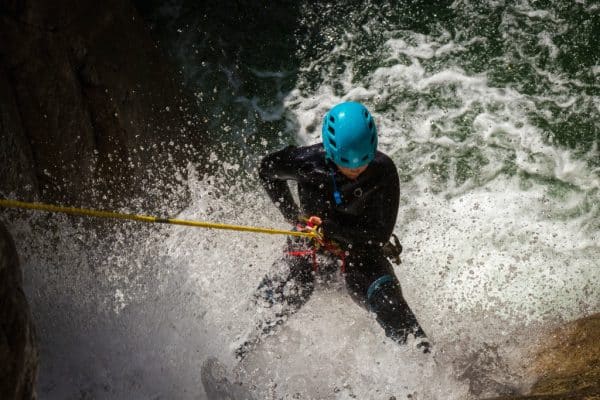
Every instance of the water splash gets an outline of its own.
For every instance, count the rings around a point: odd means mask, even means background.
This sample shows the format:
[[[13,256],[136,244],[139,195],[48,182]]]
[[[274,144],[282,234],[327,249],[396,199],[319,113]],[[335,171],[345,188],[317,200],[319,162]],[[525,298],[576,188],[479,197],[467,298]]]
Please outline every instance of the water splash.
[[[372,317],[350,301],[342,286],[320,287],[306,306],[242,365],[235,363],[232,350],[253,325],[252,292],[281,250],[283,238],[172,227],[147,228],[129,224],[103,223],[94,229],[84,221],[68,217],[7,213],[11,230],[17,241],[25,269],[26,285],[39,328],[45,365],[40,372],[40,395],[46,398],[197,398],[204,395],[200,373],[204,361],[216,356],[230,375],[258,398],[370,398],[459,399],[506,393],[527,385],[520,363],[535,340],[535,331],[600,309],[600,276],[598,272],[599,182],[596,112],[599,104],[594,60],[576,72],[564,57],[593,27],[576,28],[581,18],[596,18],[598,9],[585,1],[553,10],[536,8],[529,2],[456,2],[439,6],[438,19],[409,20],[424,13],[421,8],[379,8],[370,3],[350,6],[350,17],[335,25],[319,26],[339,8],[301,3],[301,27],[297,39],[300,64],[291,88],[288,74],[270,73],[268,68],[243,69],[271,90],[253,92],[239,85],[245,75],[227,63],[204,65],[188,72],[201,83],[198,92],[215,116],[211,129],[217,139],[206,165],[191,168],[190,180],[177,182],[192,198],[178,217],[287,228],[257,185],[255,167],[260,156],[296,137],[301,144],[319,141],[322,114],[340,100],[362,100],[373,110],[381,135],[381,149],[393,157],[402,178],[401,208],[396,228],[405,248],[404,262],[397,270],[405,296],[435,345],[433,357],[390,343]],[[211,82],[218,82],[233,91],[215,93]],[[272,124],[264,134],[264,120]],[[206,76],[220,77],[208,83]],[[583,41],[584,50],[594,45]]]

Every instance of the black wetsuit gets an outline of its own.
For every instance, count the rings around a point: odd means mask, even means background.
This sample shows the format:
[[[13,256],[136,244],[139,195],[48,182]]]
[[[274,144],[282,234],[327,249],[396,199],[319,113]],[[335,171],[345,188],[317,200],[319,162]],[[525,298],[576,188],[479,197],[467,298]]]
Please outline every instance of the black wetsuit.
[[[319,216],[322,220],[322,229],[326,240],[335,241],[345,252],[345,280],[351,296],[357,303],[373,312],[389,337],[401,343],[406,341],[407,335],[411,333],[419,337],[425,336],[415,317],[402,296],[400,286],[390,263],[383,253],[383,247],[389,240],[395,225],[399,201],[399,179],[395,165],[389,157],[380,152],[357,179],[351,180],[340,173],[332,162],[326,159],[322,144],[303,147],[290,146],[267,156],[262,160],[259,172],[263,185],[271,199],[290,223],[295,225],[303,216]],[[255,297],[267,307],[279,305],[277,314],[272,319],[263,321],[261,329],[266,333],[306,302],[314,287],[313,265],[309,257],[285,254],[274,273],[264,278]],[[288,185],[289,180],[297,182],[300,205],[296,204]],[[290,249],[298,248],[299,239],[289,239],[288,245]]]

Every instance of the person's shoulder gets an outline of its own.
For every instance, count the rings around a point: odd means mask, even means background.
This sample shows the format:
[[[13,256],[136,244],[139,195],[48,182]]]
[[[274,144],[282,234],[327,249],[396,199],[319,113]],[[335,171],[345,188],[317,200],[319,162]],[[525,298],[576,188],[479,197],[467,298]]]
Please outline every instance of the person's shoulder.
[[[316,144],[303,146],[289,145],[285,147],[275,151],[275,153],[280,152],[293,152],[305,154],[321,153],[324,154],[323,146],[320,142]]]
[[[383,168],[391,168],[396,169],[396,167],[393,161],[389,156],[384,153],[380,151],[377,151],[374,160],[375,164],[379,165]]]
[[[324,159],[324,150],[322,144],[313,144],[315,145],[302,146],[289,145],[276,151],[270,153],[263,157],[263,161],[268,160],[285,159],[294,162],[303,162]]]
[[[398,171],[396,166],[392,159],[387,155],[381,151],[377,151],[373,164],[377,167],[373,171],[375,176],[377,176],[384,181],[388,182],[395,181],[397,182],[399,179]]]
[[[322,143],[316,143],[316,144],[299,147],[297,148],[300,149],[308,154],[319,154],[317,155],[325,154],[325,151]]]
[[[311,145],[295,147],[293,149],[294,156],[298,159],[302,160],[323,159],[325,154],[324,149],[321,143]]]

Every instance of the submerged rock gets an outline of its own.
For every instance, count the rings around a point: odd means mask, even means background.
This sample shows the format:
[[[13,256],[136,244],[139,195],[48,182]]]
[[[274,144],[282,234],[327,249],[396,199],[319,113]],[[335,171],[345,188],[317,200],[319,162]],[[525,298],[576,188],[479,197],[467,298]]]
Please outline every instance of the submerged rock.
[[[34,388],[37,376],[38,356],[34,330],[30,310],[22,286],[22,276],[13,240],[4,226],[0,222],[0,379],[0,399],[7,400],[17,400],[32,399],[36,398]]]

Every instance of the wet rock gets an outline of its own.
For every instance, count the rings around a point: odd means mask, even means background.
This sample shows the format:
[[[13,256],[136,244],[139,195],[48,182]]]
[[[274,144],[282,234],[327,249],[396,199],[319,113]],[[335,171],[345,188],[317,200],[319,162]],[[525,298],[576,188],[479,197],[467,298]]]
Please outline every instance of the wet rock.
[[[499,399],[567,399],[596,400],[600,399],[600,312],[568,324],[551,335],[543,342],[532,365],[531,370],[535,377],[535,383],[526,396],[496,398]]]
[[[540,377],[531,390],[531,394],[538,395],[547,395],[563,393],[595,393],[596,398],[600,398],[600,313],[578,320],[568,325],[554,334],[548,342],[545,350],[540,353],[533,369]]]
[[[22,273],[19,266],[18,258],[13,241],[5,227],[0,223],[0,367],[0,399],[7,400],[17,399],[22,400],[35,398],[35,385],[37,374],[38,356],[33,325],[30,310],[22,288]]]
[[[143,197],[152,204],[153,196],[164,195],[177,172],[183,171],[188,161],[199,160],[204,137],[202,125],[195,116],[195,101],[182,88],[176,71],[168,65],[132,4],[126,1],[112,0],[101,3],[90,1],[63,0],[53,1],[34,0],[26,2],[0,2],[0,97],[2,104],[0,118],[0,194],[28,199],[35,197],[46,201],[85,202],[104,199],[105,205],[135,196]],[[156,186],[164,189],[158,194],[154,194]]]

